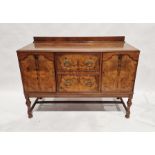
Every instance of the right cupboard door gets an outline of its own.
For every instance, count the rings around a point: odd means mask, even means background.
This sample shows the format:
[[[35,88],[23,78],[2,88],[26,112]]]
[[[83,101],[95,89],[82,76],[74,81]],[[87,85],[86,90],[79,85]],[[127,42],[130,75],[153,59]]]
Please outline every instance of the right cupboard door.
[[[102,92],[110,92],[119,93],[119,92],[123,93],[127,93],[132,91],[133,89],[135,77],[138,60],[138,53],[136,52],[131,52],[129,53],[122,54],[116,53],[103,53],[102,68]]]
[[[118,70],[120,73],[119,72],[118,83],[118,88],[120,92],[131,92],[133,90],[135,78],[137,65],[138,61],[138,55],[137,55],[133,53],[134,54],[130,53],[132,54],[127,54],[121,55],[118,63],[120,63],[120,65],[118,65]]]

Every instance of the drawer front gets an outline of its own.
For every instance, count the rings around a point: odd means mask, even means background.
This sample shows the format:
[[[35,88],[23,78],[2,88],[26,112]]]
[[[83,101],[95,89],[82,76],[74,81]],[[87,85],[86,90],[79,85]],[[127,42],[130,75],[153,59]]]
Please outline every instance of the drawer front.
[[[98,52],[97,54],[93,53],[92,54],[88,53],[72,53],[66,54],[68,53],[64,53],[62,54],[58,54],[57,57],[57,67],[58,71],[90,71],[92,72],[97,71],[95,72],[99,71],[100,58]]]
[[[79,92],[77,93],[84,92],[97,92],[99,91],[99,87],[98,83],[99,81],[98,76],[94,75],[63,75],[61,73],[58,77],[59,81],[58,79],[58,91],[61,92]]]

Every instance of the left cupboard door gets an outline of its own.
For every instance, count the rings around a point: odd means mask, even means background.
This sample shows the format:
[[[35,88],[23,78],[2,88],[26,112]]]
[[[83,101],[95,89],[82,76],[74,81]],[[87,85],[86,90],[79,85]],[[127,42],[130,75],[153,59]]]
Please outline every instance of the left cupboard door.
[[[24,89],[27,92],[39,92],[40,90],[39,91],[38,76],[36,63],[35,56],[33,54],[29,54],[19,53],[18,56],[20,66],[22,77]]]
[[[27,92],[54,92],[56,91],[55,80],[55,76],[53,59],[53,55],[52,53],[36,54],[29,54],[21,53],[19,54],[18,54],[20,65],[23,80],[24,90]]]
[[[46,53],[38,55],[37,61],[38,69],[38,73],[39,87],[41,92],[55,92],[56,90],[55,74],[54,63],[53,53]]]

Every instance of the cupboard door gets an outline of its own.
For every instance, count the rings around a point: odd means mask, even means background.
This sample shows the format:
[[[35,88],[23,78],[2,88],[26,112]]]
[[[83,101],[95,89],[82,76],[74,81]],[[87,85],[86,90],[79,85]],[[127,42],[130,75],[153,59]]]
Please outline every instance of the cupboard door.
[[[118,87],[121,92],[124,92],[122,91],[128,92],[132,91],[134,83],[136,71],[138,60],[138,54],[125,54],[123,55],[122,55],[120,66],[120,71],[118,83]]]
[[[34,55],[26,55],[22,54],[24,55],[19,55],[20,65],[21,71],[22,73],[23,83],[25,91],[30,92],[35,92],[39,91],[38,78],[36,68],[36,61]]]
[[[38,58],[38,75],[40,90],[42,92],[54,92],[56,91],[55,76],[54,64],[53,59],[53,55],[51,52],[50,54],[46,53],[42,55],[39,55]]]
[[[78,92],[79,90],[78,77],[75,75],[59,75],[58,78],[58,91],[61,92]]]
[[[118,55],[111,53],[103,53],[102,71],[102,91],[105,92],[109,92],[109,91],[111,92],[116,91],[118,90],[117,86],[118,76]]]
[[[78,58],[79,64],[79,71],[92,71],[94,72],[97,71],[95,72],[99,71],[99,63],[100,65],[99,55],[97,54],[79,54],[79,60]]]

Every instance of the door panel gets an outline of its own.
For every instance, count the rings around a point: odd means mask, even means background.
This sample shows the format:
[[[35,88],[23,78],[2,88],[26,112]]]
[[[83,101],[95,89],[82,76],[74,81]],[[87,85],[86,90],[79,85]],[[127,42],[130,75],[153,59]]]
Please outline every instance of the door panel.
[[[22,54],[20,59],[20,55],[19,57],[20,61],[20,65],[23,79],[23,83],[25,91],[30,92],[35,92],[39,91],[38,80],[38,78],[36,68],[36,64],[35,57],[32,55],[26,55],[24,58],[23,56]]]
[[[131,56],[129,55],[124,55],[122,56],[121,65],[120,74],[119,78],[118,85],[120,91],[132,91],[135,78],[135,74],[137,65],[137,59],[136,61],[133,57],[132,59],[132,54]],[[136,59],[138,56],[137,54],[137,57],[135,56]]]
[[[115,91],[119,90],[117,89],[118,73],[118,56],[113,54],[105,53],[103,55],[102,71],[102,90],[103,92],[106,91],[104,92],[109,91]]]
[[[47,53],[43,55],[39,55],[38,58],[39,71],[38,69],[39,76],[39,81],[40,91],[45,92],[54,92],[56,91],[55,80],[55,73],[54,69],[53,56],[52,54],[47,54]]]
[[[103,53],[102,73],[102,92],[122,92],[127,93],[125,92],[130,92],[133,90],[133,86],[135,78],[136,71],[138,59],[138,53],[117,54],[112,53]]]
[[[54,92],[56,91],[55,80],[55,76],[53,59],[53,55],[52,53],[48,54],[49,53],[41,54],[28,54],[22,53],[18,55],[20,56],[19,57],[23,81],[24,88],[26,92]]]

